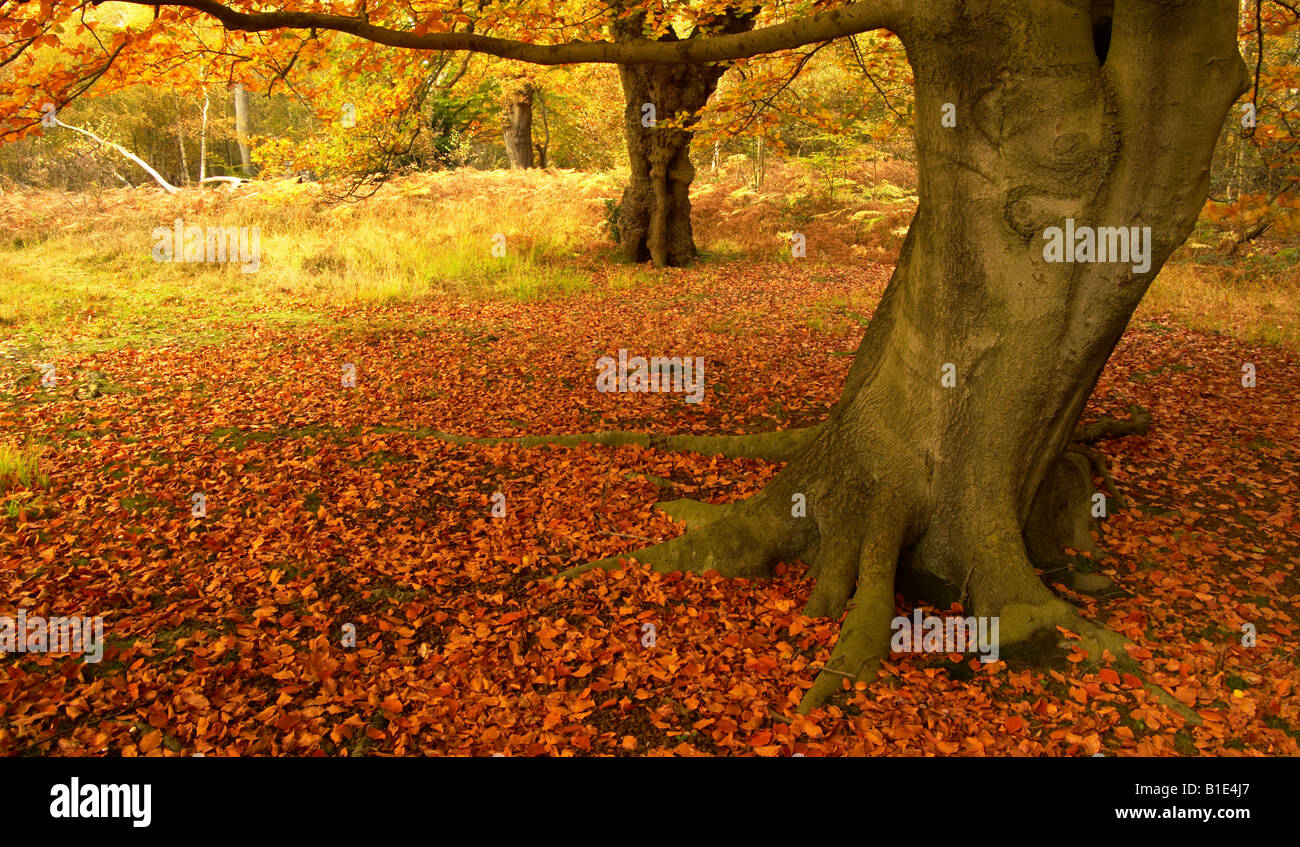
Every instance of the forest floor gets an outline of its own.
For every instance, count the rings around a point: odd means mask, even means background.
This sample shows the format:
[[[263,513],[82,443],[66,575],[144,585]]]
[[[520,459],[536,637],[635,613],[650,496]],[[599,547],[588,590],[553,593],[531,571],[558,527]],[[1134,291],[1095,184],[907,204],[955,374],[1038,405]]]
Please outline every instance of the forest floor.
[[[1097,597],[1071,592],[1065,572],[1044,575],[1057,591],[1130,639],[1145,673],[1202,716],[1196,727],[1151,700],[1135,678],[1065,656],[1051,669],[947,655],[895,654],[876,684],[846,691],[806,718],[793,709],[832,647],[838,622],[799,614],[813,585],[794,562],[768,581],[652,574],[636,564],[552,584],[542,579],[584,561],[624,553],[683,531],[653,503],[683,497],[726,503],[753,493],[780,468],[768,463],[628,448],[449,445],[433,433],[506,436],[616,429],[705,434],[751,432],[816,423],[832,404],[891,267],[868,257],[853,265],[715,255],[691,269],[654,272],[536,254],[569,282],[540,290],[432,288],[422,296],[336,297],[258,272],[259,295],[237,269],[204,270],[183,293],[151,287],[147,240],[135,253],[106,251],[89,299],[13,305],[0,342],[0,520],[0,615],[103,615],[106,648],[101,662],[29,652],[0,660],[0,755],[457,754],[772,755],[1300,755],[1300,655],[1296,641],[1299,594],[1300,350],[1286,335],[1192,329],[1197,321],[1143,307],[1108,365],[1084,418],[1144,405],[1154,417],[1150,434],[1103,444],[1127,507],[1106,517],[1097,568],[1116,583]],[[688,405],[681,394],[605,394],[594,390],[597,357],[628,355],[702,356],[707,364],[705,402]],[[77,239],[114,231],[101,218],[60,247],[51,227],[0,252],[0,265],[37,291],[39,257],[67,292]],[[1257,385],[1242,386],[1242,364],[1255,365]]]

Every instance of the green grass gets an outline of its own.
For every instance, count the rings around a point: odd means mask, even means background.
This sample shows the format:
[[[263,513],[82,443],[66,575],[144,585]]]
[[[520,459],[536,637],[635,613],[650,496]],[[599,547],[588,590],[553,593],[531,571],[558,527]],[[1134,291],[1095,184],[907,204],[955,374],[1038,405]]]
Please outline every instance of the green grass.
[[[392,185],[363,204],[321,205],[311,195],[287,195],[275,185],[260,186],[246,197],[187,192],[175,198],[145,197],[122,203],[125,208],[70,220],[53,214],[23,224],[25,236],[0,242],[0,261],[8,277],[0,288],[0,349],[32,359],[39,353],[218,343],[240,323],[335,324],[340,309],[411,302],[427,298],[539,300],[565,297],[589,287],[590,272],[579,259],[604,242],[596,232],[601,218],[595,196],[612,191],[617,181],[612,175],[523,173],[511,171],[422,174]],[[260,259],[255,273],[243,273],[238,263],[156,262],[152,230],[179,217],[194,225],[259,227]],[[34,214],[42,202],[58,207],[59,197],[28,197]]]
[[[0,492],[13,488],[24,489],[48,486],[48,477],[38,468],[39,448],[30,443],[19,446],[0,443]]]

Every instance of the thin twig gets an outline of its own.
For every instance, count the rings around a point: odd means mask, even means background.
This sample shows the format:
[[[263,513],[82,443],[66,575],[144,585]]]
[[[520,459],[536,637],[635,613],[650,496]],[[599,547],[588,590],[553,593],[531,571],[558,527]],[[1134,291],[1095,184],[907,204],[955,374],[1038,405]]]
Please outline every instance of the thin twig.
[[[777,712],[769,706],[768,711],[771,717],[788,725],[792,725],[794,720]]]
[[[841,676],[850,679],[857,680],[856,675],[846,672],[833,669],[823,665],[824,666],[810,666],[815,670],[827,672]]]
[[[614,536],[627,539],[645,541],[643,542],[654,543],[654,540],[646,537],[602,530],[597,530],[598,534]]]

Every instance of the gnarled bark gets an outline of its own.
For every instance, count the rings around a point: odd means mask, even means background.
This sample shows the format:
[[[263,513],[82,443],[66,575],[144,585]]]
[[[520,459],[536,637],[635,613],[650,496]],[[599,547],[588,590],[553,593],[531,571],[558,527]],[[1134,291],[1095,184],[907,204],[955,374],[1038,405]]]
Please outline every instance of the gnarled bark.
[[[698,255],[691,228],[689,190],[696,171],[690,159],[690,147],[697,113],[707,104],[727,66],[723,65],[683,65],[622,64],[618,67],[625,98],[625,133],[631,169],[629,184],[625,187],[619,211],[620,253],[627,262],[652,262],[657,266],[684,266]],[[756,15],[729,10],[714,29],[723,33],[738,33],[752,29]],[[645,12],[619,20],[612,28],[615,39],[625,41],[642,38]],[[674,42],[679,40],[671,28],[659,41]],[[660,126],[669,119],[677,123],[673,126]]]
[[[532,168],[534,163],[534,154],[532,136],[532,106],[534,87],[531,82],[523,81],[507,87],[503,93],[502,110],[503,141],[511,168]]]

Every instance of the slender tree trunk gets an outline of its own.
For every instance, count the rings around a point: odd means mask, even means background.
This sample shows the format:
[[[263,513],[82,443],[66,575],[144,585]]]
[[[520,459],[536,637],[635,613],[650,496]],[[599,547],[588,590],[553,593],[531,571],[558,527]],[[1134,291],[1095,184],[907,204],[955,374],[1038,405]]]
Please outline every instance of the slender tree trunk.
[[[204,100],[201,119],[201,123],[199,160],[199,179],[201,185],[206,178],[206,165],[207,143],[206,133],[209,105],[209,97],[206,88],[204,90]]]
[[[507,87],[503,97],[503,139],[507,155],[512,168],[533,168],[532,115],[532,106],[534,87],[531,82],[523,82]]]
[[[1085,2],[1075,15],[1036,0],[1018,0],[928,21],[926,30],[900,31],[914,72],[920,201],[895,273],[859,348],[840,400],[809,443],[800,440],[785,468],[758,495],[716,512],[707,525],[633,555],[660,571],[684,570],[752,577],[766,574],[777,561],[801,558],[816,579],[806,613],[844,618],[833,656],[802,703],[806,710],[840,688],[845,676],[870,680],[889,650],[895,590],[941,604],[957,600],[976,616],[998,616],[1003,647],[1066,625],[1095,659],[1104,648],[1123,658],[1120,637],[1084,620],[1037,578],[1024,536],[1036,503],[1057,496],[1053,481],[1071,477],[1062,460],[1088,397],[1139,301],[1165,260],[1191,231],[1207,193],[1214,148],[1233,100],[1246,88],[1245,68],[1237,52],[1234,4],[1228,0],[1191,0],[1179,3],[1117,2],[1101,62]],[[1118,261],[1049,262],[1044,235],[1070,218],[1080,227],[1150,227],[1149,255]],[[940,124],[945,103],[956,104],[956,127]]]
[[[691,131],[699,111],[707,104],[727,66],[723,65],[619,65],[625,101],[625,129],[631,172],[620,206],[621,253],[628,262],[652,261],[656,266],[683,266],[698,256],[691,227],[689,190],[696,171],[690,159]],[[643,38],[644,12],[620,20],[612,29],[616,40]],[[754,16],[729,11],[719,22],[718,31],[728,33],[746,32],[754,26]],[[661,40],[679,40],[671,30]],[[674,126],[659,125],[671,119]]]
[[[181,177],[180,182],[182,186],[189,184],[190,178],[188,170],[188,164],[185,146],[184,136],[179,123],[177,124],[177,140],[180,157],[180,161]]]
[[[247,177],[253,177],[249,139],[251,132],[251,123],[247,92],[242,84],[237,84],[234,89],[234,102],[237,140],[243,175]]]

